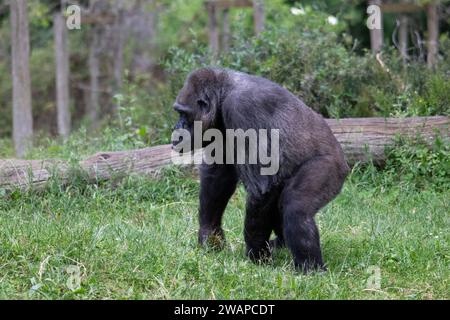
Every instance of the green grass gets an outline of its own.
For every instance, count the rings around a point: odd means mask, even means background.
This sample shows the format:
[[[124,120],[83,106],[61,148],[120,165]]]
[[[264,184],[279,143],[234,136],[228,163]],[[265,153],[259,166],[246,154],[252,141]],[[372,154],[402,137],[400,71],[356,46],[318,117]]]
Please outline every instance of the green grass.
[[[272,262],[266,265],[255,265],[244,256],[243,223],[245,192],[241,186],[233,197],[225,213],[224,224],[228,244],[222,252],[216,252],[197,247],[196,243],[198,182],[188,174],[173,168],[164,172],[158,180],[130,178],[123,182],[98,186],[74,182],[72,186],[64,190],[55,182],[44,192],[14,193],[8,197],[0,197],[0,299],[212,299],[449,299],[449,192],[430,190],[415,191],[400,187],[384,188],[371,185],[354,175],[348,180],[341,195],[318,214],[325,260],[330,270],[324,274],[301,275],[294,270],[292,260],[286,248],[276,252]],[[381,288],[368,289],[367,281],[371,275],[368,271],[372,265],[381,269]],[[69,285],[74,278],[69,269],[74,268],[81,273],[81,287]]]

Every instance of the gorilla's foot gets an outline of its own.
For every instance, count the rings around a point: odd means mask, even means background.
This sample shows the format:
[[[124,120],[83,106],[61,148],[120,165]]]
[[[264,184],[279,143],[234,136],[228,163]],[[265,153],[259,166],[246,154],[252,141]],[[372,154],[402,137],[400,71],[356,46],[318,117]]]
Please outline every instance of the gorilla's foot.
[[[318,263],[314,261],[307,261],[299,263],[295,261],[294,262],[295,268],[299,271],[306,275],[308,274],[315,273],[323,273],[327,272],[327,268],[322,262]]]
[[[219,228],[220,229],[213,229],[215,230],[207,229],[201,229],[199,230],[198,239],[200,245],[206,247],[216,250],[222,250],[225,246],[226,241],[223,229]]]

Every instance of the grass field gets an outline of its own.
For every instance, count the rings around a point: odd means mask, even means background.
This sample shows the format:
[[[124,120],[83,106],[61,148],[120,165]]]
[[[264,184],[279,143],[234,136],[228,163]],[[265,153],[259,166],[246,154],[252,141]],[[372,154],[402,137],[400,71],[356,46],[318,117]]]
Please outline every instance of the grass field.
[[[96,186],[75,182],[65,191],[55,182],[43,193],[14,193],[8,197],[0,197],[0,299],[117,299],[369,299],[449,299],[449,192],[430,190],[417,191],[399,187],[385,188],[366,183],[355,174],[349,178],[341,195],[318,214],[324,255],[329,271],[324,274],[301,275],[294,270],[291,258],[286,249],[277,251],[271,263],[264,265],[254,265],[244,256],[243,225],[245,193],[241,186],[232,199],[225,214],[224,226],[227,238],[227,247],[219,253],[196,247],[198,181],[186,173],[173,168],[165,171],[158,180],[131,178],[119,183]],[[379,273],[380,287],[370,285]]]

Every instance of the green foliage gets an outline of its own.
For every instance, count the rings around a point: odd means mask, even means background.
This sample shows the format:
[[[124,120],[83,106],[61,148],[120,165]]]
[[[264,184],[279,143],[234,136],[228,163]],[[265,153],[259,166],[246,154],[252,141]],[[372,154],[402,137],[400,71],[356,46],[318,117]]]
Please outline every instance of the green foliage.
[[[221,55],[218,61],[213,62],[207,47],[207,17],[201,0],[183,1],[158,0],[146,10],[159,10],[152,55],[161,58],[165,79],[155,85],[147,86],[139,77],[124,75],[130,81],[122,94],[125,98],[123,108],[133,109],[133,130],[138,130],[147,137],[142,142],[149,144],[168,141],[168,133],[173,116],[170,107],[187,73],[196,67],[214,64],[261,75],[281,84],[305,100],[308,105],[328,117],[371,116],[403,116],[449,114],[450,41],[444,30],[441,34],[440,45],[440,60],[437,70],[432,72],[426,68],[425,63],[412,62],[404,66],[396,50],[387,48],[381,59],[387,67],[383,68],[366,49],[368,33],[364,25],[366,1],[354,0],[343,3],[339,1],[295,1],[275,0],[266,2],[266,31],[259,37],[254,37],[252,9],[231,9],[230,16],[232,40],[230,52]],[[36,130],[52,134],[56,132],[55,82],[54,71],[53,34],[51,16],[52,2],[32,0],[30,4],[31,71],[33,96],[33,110]],[[75,129],[83,122],[85,92],[83,88],[89,81],[87,66],[87,53],[85,44],[89,39],[89,27],[82,30],[70,32],[72,116]],[[1,19],[0,24],[0,58],[0,78],[0,137],[11,136],[11,84],[9,50],[10,44],[8,19]],[[109,105],[106,94],[102,93],[102,104]],[[330,14],[337,18],[335,25],[329,22]],[[125,51],[127,61],[132,46],[128,45]],[[290,7],[301,9],[294,15]],[[111,84],[105,80],[106,88]]]
[[[9,69],[7,64],[0,63],[0,97],[3,99],[0,99],[0,137],[6,137],[11,136],[12,132],[12,112],[11,108],[12,90],[12,82]]]
[[[133,83],[125,82],[122,93],[115,95],[114,99],[118,105],[117,117],[112,120],[112,124],[113,131],[117,131],[117,135],[125,142],[134,143],[139,147],[169,143],[169,139],[172,132],[175,115],[172,111],[171,107],[173,103],[171,92],[164,87],[161,89],[156,88],[153,93],[149,94],[146,90]]]
[[[93,132],[89,130],[83,125],[72,133],[67,141],[63,143],[60,139],[50,138],[46,136],[36,138],[36,146],[27,154],[27,158],[33,159],[46,158],[60,158],[78,161],[101,150],[110,151],[128,150],[170,143],[170,139],[176,115],[172,110],[173,96],[166,86],[159,90],[159,94],[151,95],[144,89],[135,84],[125,83],[122,93],[114,95],[114,101],[117,106],[117,112],[115,116],[105,119],[105,124]]]
[[[393,183],[400,183],[414,188],[422,189],[428,187],[446,190],[450,190],[450,143],[438,137],[431,146],[424,141],[419,139],[419,141],[399,137],[394,146],[386,150],[387,154],[386,174],[391,176]]]
[[[436,138],[432,143],[426,142],[423,138],[419,136],[414,139],[398,136],[394,144],[386,148],[385,152],[386,156],[386,162],[381,166],[377,166],[372,163],[356,165],[353,169],[352,181],[369,187],[373,187],[384,193],[399,188],[406,192],[422,192],[426,190],[436,190],[440,192],[447,192],[450,188],[450,143],[447,137],[442,137],[436,134]]]
[[[412,109],[417,109],[417,114],[426,115],[439,114],[446,115],[450,115],[450,82],[449,78],[441,73],[440,73],[430,75],[423,91],[423,95],[415,98],[412,105]]]
[[[169,48],[175,44],[178,46],[185,47],[194,48],[195,44],[191,42],[195,37],[200,36],[203,42],[207,41],[206,29],[203,27],[207,25],[207,15],[205,13],[203,0],[192,0],[188,1],[182,0],[159,0],[155,1],[163,8],[163,14],[159,15],[158,20],[155,43],[160,52],[164,52]]]
[[[12,157],[14,153],[13,151],[13,147],[10,139],[0,139],[0,158],[8,158]]]
[[[216,63],[212,63],[208,49],[198,44],[194,50],[174,48],[167,55],[164,66],[170,71],[172,81],[179,84],[189,71],[200,66],[217,65],[263,76],[281,84],[304,100],[306,104],[327,117],[399,116],[449,114],[450,73],[447,59],[450,52],[446,46],[443,47],[444,55],[438,70],[430,71],[424,64],[413,62],[405,65],[395,49],[386,49],[378,62],[370,52],[360,54],[355,51],[356,42],[347,34],[343,33],[346,25],[340,23],[333,25],[327,22],[328,15],[307,6],[303,14],[296,17],[297,21],[285,16],[291,13],[286,9],[273,13],[273,20],[282,21],[291,21],[291,24],[284,23],[280,26],[268,24],[267,30],[258,37],[249,37],[245,28],[238,28],[230,51],[221,55]]]

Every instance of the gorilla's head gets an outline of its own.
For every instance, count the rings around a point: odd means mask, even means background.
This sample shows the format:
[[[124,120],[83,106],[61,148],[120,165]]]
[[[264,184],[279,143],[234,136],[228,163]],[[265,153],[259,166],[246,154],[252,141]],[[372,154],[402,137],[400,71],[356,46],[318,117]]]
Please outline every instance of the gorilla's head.
[[[173,106],[174,110],[179,114],[179,119],[174,129],[184,129],[190,132],[191,142],[191,150],[194,150],[194,121],[199,121],[202,125],[202,133],[208,129],[217,127],[219,118],[218,115],[220,106],[223,78],[223,74],[220,69],[207,68],[203,68],[194,71],[188,76],[183,87],[179,93]],[[174,147],[183,141],[182,137],[177,141],[171,141]],[[202,145],[204,148],[206,145]]]

